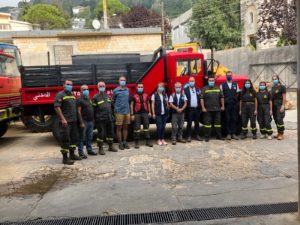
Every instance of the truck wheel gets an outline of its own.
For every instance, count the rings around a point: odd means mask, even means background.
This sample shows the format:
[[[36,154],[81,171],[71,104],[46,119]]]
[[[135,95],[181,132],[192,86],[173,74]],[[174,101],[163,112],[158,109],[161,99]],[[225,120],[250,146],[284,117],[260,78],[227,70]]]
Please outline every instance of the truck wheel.
[[[23,124],[32,131],[35,132],[41,133],[44,132],[49,132],[52,130],[53,122],[53,115],[46,115],[42,117],[36,116],[26,116],[22,117]]]
[[[0,137],[1,137],[7,132],[8,128],[8,123],[7,122],[4,122],[0,123]]]
[[[55,116],[52,117],[53,119],[52,133],[57,142],[60,143],[61,141],[60,132],[59,125],[59,121],[57,117]]]

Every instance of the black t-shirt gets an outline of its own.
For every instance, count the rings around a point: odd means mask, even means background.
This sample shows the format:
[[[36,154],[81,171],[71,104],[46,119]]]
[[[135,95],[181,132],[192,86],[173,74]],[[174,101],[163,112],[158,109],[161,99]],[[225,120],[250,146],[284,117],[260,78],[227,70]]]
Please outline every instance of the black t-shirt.
[[[247,91],[243,93],[242,91],[241,98],[242,102],[255,102],[256,94],[255,90],[254,92],[249,91],[251,90],[245,90]]]
[[[82,119],[86,121],[93,121],[94,113],[94,111],[92,103],[89,97],[81,95],[77,100],[77,107],[81,107],[81,111]]]
[[[256,95],[258,103],[259,104],[269,104],[270,99],[271,101],[271,96],[270,92],[266,91],[262,92],[258,92]]]
[[[282,85],[277,85],[279,86],[273,86],[271,91],[272,95],[272,98],[273,104],[278,105],[282,105],[283,98],[283,94],[287,93],[286,92],[286,87]]]
[[[68,122],[76,122],[77,120],[76,101],[75,97],[72,94],[72,92],[66,91],[65,90],[60,92],[55,96],[54,105],[54,107],[60,107],[63,114],[63,115],[67,121]]]
[[[221,109],[220,105],[221,106],[220,102],[221,98],[224,98],[223,94],[220,88],[215,86],[213,87],[209,87],[208,85],[204,87],[201,94],[201,99],[205,100],[204,101],[204,104],[207,111],[220,111]]]

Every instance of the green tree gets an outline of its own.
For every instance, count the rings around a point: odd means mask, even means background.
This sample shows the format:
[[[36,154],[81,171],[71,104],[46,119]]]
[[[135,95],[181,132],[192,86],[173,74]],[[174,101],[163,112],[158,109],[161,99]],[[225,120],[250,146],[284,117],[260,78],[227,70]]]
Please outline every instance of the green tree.
[[[129,11],[129,9],[126,5],[122,4],[119,0],[109,0],[107,1],[108,15],[110,15],[110,16],[114,14],[121,14],[125,13]],[[96,16],[100,19],[103,15],[103,2],[104,1],[100,0],[99,3],[96,8],[95,11]]]
[[[212,0],[208,1],[204,0],[197,0],[193,8],[193,12],[192,19],[189,25],[189,36],[194,39],[200,42],[204,48],[214,48],[218,50],[232,48],[241,46],[241,32],[240,11],[240,7],[239,0]]]
[[[43,4],[37,4],[30,7],[27,13],[24,17],[25,21],[36,24],[40,25],[42,30],[47,29],[56,29],[67,28],[70,26],[70,22],[65,18],[66,16],[64,12],[55,6]]]

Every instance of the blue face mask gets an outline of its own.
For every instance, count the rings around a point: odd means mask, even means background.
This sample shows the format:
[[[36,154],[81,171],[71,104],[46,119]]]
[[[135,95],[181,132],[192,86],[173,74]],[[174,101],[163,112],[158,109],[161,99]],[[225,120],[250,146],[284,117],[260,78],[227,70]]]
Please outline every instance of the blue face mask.
[[[143,88],[139,88],[137,89],[138,93],[143,93]]]
[[[259,86],[259,89],[263,91],[264,90],[266,89],[266,86]]]
[[[175,88],[177,93],[180,93],[181,92],[181,88]]]
[[[208,84],[210,87],[213,87],[215,83],[214,81],[209,81]]]
[[[72,91],[72,85],[66,85],[65,88],[66,91]]]
[[[232,76],[226,76],[227,81],[231,81],[232,80]]]
[[[273,83],[274,85],[278,85],[279,84],[279,80],[273,80]]]
[[[194,87],[195,86],[195,82],[189,82],[189,85],[190,87]]]
[[[126,85],[126,81],[123,81],[123,80],[119,82],[120,86],[124,87]]]
[[[245,86],[245,88],[249,89],[251,86],[249,83],[246,83]]]
[[[84,96],[89,96],[89,90],[85,90],[82,92]]]
[[[105,92],[105,87],[101,87],[97,90],[99,90],[99,92]]]
[[[159,92],[163,92],[164,91],[164,87],[159,87],[158,90]]]

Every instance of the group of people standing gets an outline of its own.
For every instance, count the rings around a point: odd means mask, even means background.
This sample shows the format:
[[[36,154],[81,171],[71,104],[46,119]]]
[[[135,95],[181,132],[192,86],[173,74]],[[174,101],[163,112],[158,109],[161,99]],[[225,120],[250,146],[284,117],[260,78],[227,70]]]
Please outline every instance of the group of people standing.
[[[126,77],[122,76],[119,79],[119,85],[113,92],[112,99],[106,92],[106,84],[102,81],[98,83],[98,92],[91,100],[88,85],[81,85],[81,96],[77,100],[72,93],[72,81],[68,80],[64,82],[64,90],[58,93],[55,98],[54,107],[60,122],[61,152],[63,156],[63,163],[70,165],[75,161],[87,158],[83,149],[85,144],[88,155],[97,155],[92,147],[93,130],[95,126],[98,132],[97,136],[98,154],[105,155],[103,147],[105,140],[108,145],[108,150],[114,152],[118,151],[113,145],[115,125],[119,151],[131,148],[127,142],[128,134],[128,126],[133,122],[135,148],[139,148],[141,136],[144,135],[146,142],[146,146],[153,147],[150,137],[149,128],[151,118],[155,120],[156,125],[157,145],[163,146],[168,144],[165,139],[165,128],[168,119],[171,115],[172,131],[172,144],[191,142],[193,137],[199,141],[209,142],[213,126],[216,133],[216,139],[224,140],[222,133],[221,112],[225,111],[226,140],[239,139],[237,134],[239,113],[242,119],[242,139],[247,138],[249,119],[254,140],[257,138],[256,118],[257,116],[262,138],[272,139],[272,129],[271,125],[272,115],[276,123],[278,132],[277,139],[282,141],[284,130],[284,107],[286,99],[286,89],[280,82],[278,76],[274,76],[272,90],[268,92],[266,82],[260,82],[258,92],[256,92],[250,80],[246,80],[241,91],[238,84],[232,80],[232,72],[228,71],[226,76],[227,81],[216,87],[214,77],[208,78],[208,83],[202,90],[196,86],[194,77],[190,77],[187,87],[183,88],[180,82],[175,83],[175,92],[167,96],[164,83],[159,83],[156,92],[151,96],[144,92],[144,86],[141,82],[137,84],[136,91],[131,97],[129,90],[126,86]],[[184,121],[187,120],[186,139],[183,138]],[[200,122],[202,118],[204,137],[200,137]],[[78,147],[79,157],[74,153]],[[193,122],[195,136],[193,136],[192,127]]]

